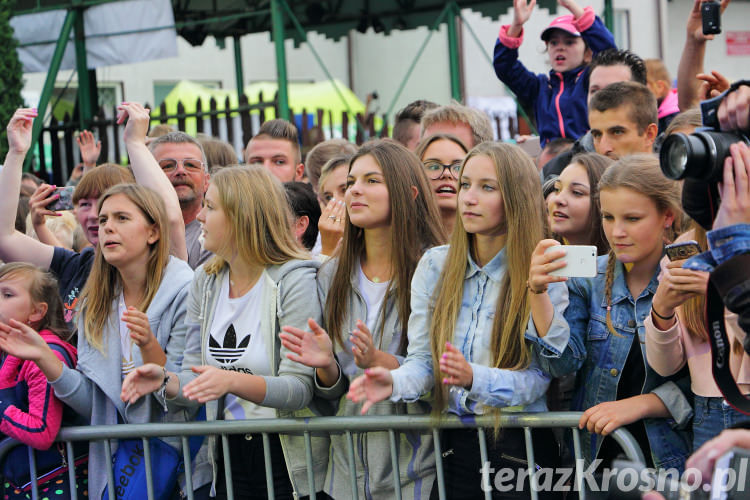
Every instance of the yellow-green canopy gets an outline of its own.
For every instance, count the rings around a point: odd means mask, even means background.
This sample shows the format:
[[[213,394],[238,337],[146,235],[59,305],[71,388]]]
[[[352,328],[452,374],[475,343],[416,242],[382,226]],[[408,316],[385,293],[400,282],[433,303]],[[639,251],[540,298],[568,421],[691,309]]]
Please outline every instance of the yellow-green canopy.
[[[332,116],[334,128],[340,130],[343,112],[349,111],[355,114],[365,112],[365,105],[349,88],[337,80],[312,83],[288,83],[289,106],[294,114],[300,114],[304,108],[309,114],[314,115],[319,108],[325,110],[323,124],[316,125],[329,126],[329,110]],[[176,115],[178,102],[182,102],[186,114],[195,113],[197,100],[201,100],[202,111],[207,112],[210,108],[210,100],[212,96],[216,101],[216,109],[221,110],[226,109],[226,99],[229,98],[230,109],[238,106],[237,91],[211,88],[189,81],[183,80],[178,83],[166,97],[164,101],[168,115]],[[277,90],[277,84],[273,82],[258,82],[245,86],[244,91],[250,104],[257,104],[262,91],[263,101],[272,101]],[[187,119],[185,133],[195,134],[197,130],[195,120]],[[265,110],[266,119],[275,118],[275,111],[272,107]],[[160,113],[159,108],[151,112],[152,117],[158,117]],[[349,124],[355,124],[354,116],[349,116]],[[169,121],[176,124],[176,120]],[[334,86],[334,81],[338,91]]]

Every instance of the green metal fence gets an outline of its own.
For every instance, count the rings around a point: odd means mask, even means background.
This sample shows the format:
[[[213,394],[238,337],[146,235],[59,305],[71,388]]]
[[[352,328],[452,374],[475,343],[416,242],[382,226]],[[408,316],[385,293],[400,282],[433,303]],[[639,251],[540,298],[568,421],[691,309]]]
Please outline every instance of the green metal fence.
[[[440,436],[440,429],[477,429],[481,462],[487,463],[487,441],[485,429],[495,427],[495,417],[487,416],[465,419],[447,417],[438,421],[426,415],[414,416],[323,417],[306,419],[269,419],[196,422],[181,424],[171,423],[127,424],[62,428],[57,440],[65,444],[68,457],[73,457],[73,441],[104,441],[106,456],[112,456],[111,440],[142,438],[149,499],[153,498],[153,483],[150,450],[148,439],[152,437],[181,437],[185,469],[187,499],[193,500],[192,471],[188,441],[189,436],[219,435],[222,440],[228,500],[233,500],[233,496],[228,436],[238,434],[262,434],[269,498],[274,499],[270,456],[269,433],[303,435],[305,439],[305,451],[309,491],[315,491],[312,467],[313,462],[311,440],[312,434],[327,433],[344,434],[347,438],[350,464],[354,461],[353,435],[357,433],[379,431],[388,432],[390,437],[390,456],[393,468],[395,498],[401,498],[398,464],[397,433],[401,431],[418,431],[432,435],[434,440],[438,491],[440,500],[446,499]],[[586,497],[584,485],[582,451],[578,426],[581,412],[550,412],[546,413],[507,413],[500,417],[500,427],[523,428],[526,442],[528,470],[531,487],[531,499],[536,500],[538,495],[534,479],[536,472],[531,430],[535,428],[566,428],[572,431],[575,461],[575,485],[582,500]],[[645,464],[643,454],[633,436],[621,427],[611,435],[623,449],[628,459],[639,464]],[[9,451],[21,444],[11,439],[0,442],[0,463]],[[356,484],[355,469],[350,465],[351,499],[357,500],[360,496]],[[75,488],[75,469],[70,466],[69,475],[71,488],[70,497],[74,500],[78,498]],[[33,451],[29,446],[29,460],[32,478],[37,476],[36,463]],[[112,469],[108,468],[107,478],[110,491],[114,491],[114,478]],[[40,498],[36,481],[32,481],[32,499]],[[485,491],[485,499],[491,498],[491,491]],[[309,498],[316,500],[313,492]]]

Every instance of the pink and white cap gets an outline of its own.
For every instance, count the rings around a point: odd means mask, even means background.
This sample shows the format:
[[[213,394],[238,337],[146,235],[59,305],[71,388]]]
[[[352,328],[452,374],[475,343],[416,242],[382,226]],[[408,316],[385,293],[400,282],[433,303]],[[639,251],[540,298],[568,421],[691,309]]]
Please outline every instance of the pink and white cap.
[[[573,36],[580,37],[581,35],[574,23],[576,18],[571,14],[566,15],[555,18],[545,30],[541,33],[541,39],[546,42],[552,34],[553,30],[558,29],[562,30]]]

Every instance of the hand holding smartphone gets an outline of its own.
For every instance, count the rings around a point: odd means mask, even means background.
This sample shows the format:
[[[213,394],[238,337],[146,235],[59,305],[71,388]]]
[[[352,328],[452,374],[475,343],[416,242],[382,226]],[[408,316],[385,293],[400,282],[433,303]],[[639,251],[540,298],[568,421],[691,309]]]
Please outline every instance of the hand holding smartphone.
[[[51,203],[45,207],[48,210],[57,212],[60,211],[66,211],[73,210],[73,205],[72,198],[74,187],[70,186],[60,187],[54,189],[53,196],[58,195],[59,197]]]
[[[595,277],[597,274],[597,247],[586,245],[556,245],[548,248],[545,253],[556,250],[565,249],[566,255],[554,261],[561,260],[566,261],[566,265],[559,269],[549,273],[550,276],[579,277]]]

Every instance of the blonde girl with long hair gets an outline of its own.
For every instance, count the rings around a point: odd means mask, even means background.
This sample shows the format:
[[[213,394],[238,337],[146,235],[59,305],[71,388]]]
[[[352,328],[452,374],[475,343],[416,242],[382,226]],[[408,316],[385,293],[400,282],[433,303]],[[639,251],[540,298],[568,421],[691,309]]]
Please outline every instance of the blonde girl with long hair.
[[[294,416],[293,411],[305,409],[311,403],[314,385],[312,369],[288,359],[279,337],[282,324],[303,328],[309,319],[321,321],[315,276],[318,265],[298,245],[293,233],[291,213],[282,184],[263,167],[224,167],[213,175],[202,208],[197,217],[201,224],[204,248],[214,253],[213,258],[197,269],[187,302],[187,339],[181,371],[163,371],[158,365],[150,364],[135,370],[123,384],[122,399],[133,402],[151,393],[172,409],[193,408],[206,403],[206,420],[229,420]],[[233,435],[228,438],[232,482],[236,498],[266,498],[267,487],[263,463],[264,449],[262,436]],[[309,494],[302,437],[270,435],[270,452],[273,469],[273,484],[276,498],[291,498]],[[214,436],[208,439],[209,462],[212,466],[213,490],[219,499],[227,496],[222,449]],[[313,439],[314,470],[317,489],[321,489],[327,462],[327,440]]]
[[[611,249],[609,254],[598,257],[598,275],[594,278],[573,278],[568,281],[570,304],[565,313],[571,332],[570,342],[560,357],[544,357],[543,364],[555,377],[578,371],[572,409],[584,411],[578,426],[589,431],[582,436],[586,462],[601,458],[604,467],[619,453],[619,448],[608,435],[622,425],[632,433],[640,445],[650,465],[660,468],[683,468],[690,447],[685,435],[675,427],[685,425],[692,411],[678,385],[687,381],[679,374],[667,378],[659,376],[646,361],[644,323],[651,311],[665,244],[672,241],[679,230],[681,215],[679,185],[661,174],[657,158],[652,155],[632,155],[617,161],[606,170],[599,181],[599,194],[603,228]]]
[[[185,317],[188,286],[194,274],[185,261],[169,256],[170,244],[166,211],[162,199],[151,189],[133,184],[118,184],[105,192],[98,200],[99,239],[92,268],[81,295],[81,307],[78,319],[78,363],[75,369],[64,365],[36,332],[28,328],[11,331],[17,349],[16,356],[34,361],[48,379],[58,398],[82,415],[89,416],[92,425],[159,422],[165,420],[184,421],[190,418],[183,412],[170,413],[165,418],[162,407],[150,398],[128,404],[120,399],[122,383],[127,374],[145,363],[154,363],[159,369],[180,370],[185,343]],[[91,442],[89,449],[89,496],[100,499],[107,483],[105,469],[111,463],[111,457],[105,455],[103,442]],[[164,440],[179,449],[179,440]],[[198,486],[206,483],[196,476],[193,483]]]
[[[337,402],[337,415],[348,416],[359,415],[362,406],[346,400],[345,394],[349,381],[376,365],[395,369],[402,362],[408,346],[407,325],[411,309],[410,284],[419,259],[424,251],[445,241],[437,210],[428,182],[418,158],[403,146],[391,140],[378,140],[364,144],[347,165],[347,187],[344,198],[347,211],[346,224],[340,250],[332,260],[322,265],[318,275],[319,289],[324,307],[324,328],[311,322],[309,331],[285,327],[284,342],[292,352],[292,359],[316,368],[318,398]],[[384,431],[354,434],[356,445],[362,452],[356,455],[354,464],[349,464],[346,436],[331,434],[331,452],[325,492],[336,498],[351,498],[354,493],[347,478],[351,466],[356,472],[359,497],[388,500],[395,497],[389,437]],[[398,439],[400,480],[403,498],[428,499],[435,472],[432,442],[430,436],[414,432],[403,432]],[[385,402],[374,408],[373,413],[380,415],[427,413],[429,409],[419,401],[409,404]]]
[[[567,302],[567,291],[560,277],[548,276],[548,272],[563,266],[564,262],[551,262],[565,254],[560,248],[545,254],[545,249],[558,243],[545,239],[544,207],[538,171],[525,153],[517,146],[485,142],[471,150],[462,165],[459,177],[458,214],[450,245],[430,249],[422,258],[412,280],[412,311],[409,322],[409,348],[407,358],[399,369],[390,371],[385,367],[371,368],[351,384],[348,396],[355,401],[365,401],[363,413],[383,399],[413,401],[433,390],[435,411],[469,416],[511,407],[516,411],[546,411],[545,393],[551,379],[540,367],[524,337],[530,332],[537,332],[560,349],[568,342],[568,327],[562,316]],[[444,465],[447,497],[476,499],[483,495],[476,431],[450,430],[443,432]],[[523,432],[507,429],[490,446],[490,468],[526,469]],[[553,436],[545,431],[546,436],[537,436],[537,456],[544,465],[553,465],[558,454]],[[527,480],[523,492],[508,493],[526,499],[530,493]],[[507,498],[495,490],[493,498]],[[437,489],[433,487],[433,497],[437,498]]]

